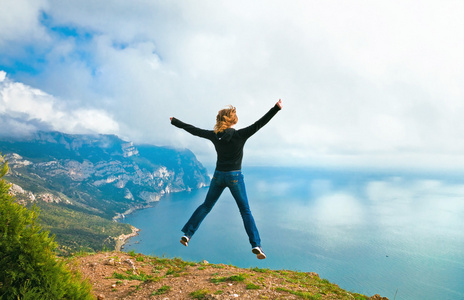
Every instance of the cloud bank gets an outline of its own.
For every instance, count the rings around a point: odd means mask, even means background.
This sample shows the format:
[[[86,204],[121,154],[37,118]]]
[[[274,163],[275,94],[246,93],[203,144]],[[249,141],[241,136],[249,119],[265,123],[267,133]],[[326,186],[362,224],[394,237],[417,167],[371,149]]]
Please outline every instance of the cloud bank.
[[[407,167],[452,167],[464,165],[463,121],[464,42],[460,37],[464,32],[464,20],[460,15],[464,4],[456,1],[380,1],[375,2],[305,1],[201,1],[180,3],[159,1],[114,1],[110,3],[90,1],[5,0],[0,5],[0,67],[14,83],[43,93],[48,96],[35,95],[33,99],[52,103],[39,112],[2,110],[11,122],[25,119],[16,114],[25,113],[28,120],[38,120],[51,126],[75,131],[79,129],[117,132],[135,141],[190,148],[207,164],[214,164],[215,154],[211,145],[169,125],[170,115],[203,128],[213,128],[216,112],[229,103],[238,108],[239,127],[247,126],[260,117],[281,97],[284,102],[284,110],[246,144],[245,164],[256,164]],[[81,123],[82,118],[95,120],[93,124]],[[71,120],[67,126],[59,120]]]

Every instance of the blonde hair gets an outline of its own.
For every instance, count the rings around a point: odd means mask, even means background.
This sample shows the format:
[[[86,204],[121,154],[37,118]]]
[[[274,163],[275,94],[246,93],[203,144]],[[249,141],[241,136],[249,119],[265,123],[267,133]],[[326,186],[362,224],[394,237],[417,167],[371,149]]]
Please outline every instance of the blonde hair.
[[[217,116],[216,119],[216,124],[214,127],[214,132],[216,133],[221,132],[237,123],[238,122],[238,118],[236,114],[236,108],[229,104],[228,108],[223,109],[219,111]]]

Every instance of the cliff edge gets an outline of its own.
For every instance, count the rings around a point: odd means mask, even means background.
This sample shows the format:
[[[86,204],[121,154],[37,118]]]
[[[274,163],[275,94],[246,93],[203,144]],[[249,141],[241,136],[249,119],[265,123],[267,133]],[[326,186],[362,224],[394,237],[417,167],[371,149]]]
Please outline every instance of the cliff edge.
[[[200,262],[186,262],[178,258],[172,259],[148,256],[133,253],[115,252],[102,252],[94,254],[88,254],[74,257],[68,261],[68,265],[75,271],[79,272],[93,285],[93,293],[97,299],[264,299],[350,299],[389,300],[376,294],[371,297],[346,291],[325,279],[321,279],[318,274],[281,270],[273,270],[256,268],[246,269],[220,264],[210,264],[206,261]]]

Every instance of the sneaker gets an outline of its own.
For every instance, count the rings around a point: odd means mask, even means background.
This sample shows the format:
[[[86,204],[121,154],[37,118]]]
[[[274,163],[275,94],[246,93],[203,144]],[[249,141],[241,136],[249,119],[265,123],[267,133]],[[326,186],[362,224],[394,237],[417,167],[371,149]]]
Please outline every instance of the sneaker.
[[[187,247],[188,245],[188,243],[190,239],[188,236],[184,235],[184,237],[183,235],[180,241],[181,244]]]
[[[253,253],[256,254],[258,259],[265,259],[266,257],[266,256],[261,247],[254,247],[252,250]]]

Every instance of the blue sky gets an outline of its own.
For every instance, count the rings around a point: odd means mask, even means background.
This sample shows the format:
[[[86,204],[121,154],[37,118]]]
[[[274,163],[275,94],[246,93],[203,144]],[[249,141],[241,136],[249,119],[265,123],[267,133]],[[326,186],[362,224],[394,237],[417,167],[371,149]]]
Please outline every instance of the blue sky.
[[[464,120],[464,84],[464,31],[464,3],[460,1],[226,1],[104,1],[0,0],[0,133],[11,132],[22,134],[39,129],[59,130],[72,133],[113,133],[137,143],[147,143],[192,149],[205,164],[213,165],[215,157],[214,149],[208,142],[189,135],[169,125],[169,117],[173,116],[203,128],[212,128],[218,110],[229,104],[238,107],[239,127],[249,125],[261,116],[281,97],[285,108],[260,132],[247,142],[244,164],[249,165],[289,165],[406,168],[461,168],[464,164]]]

